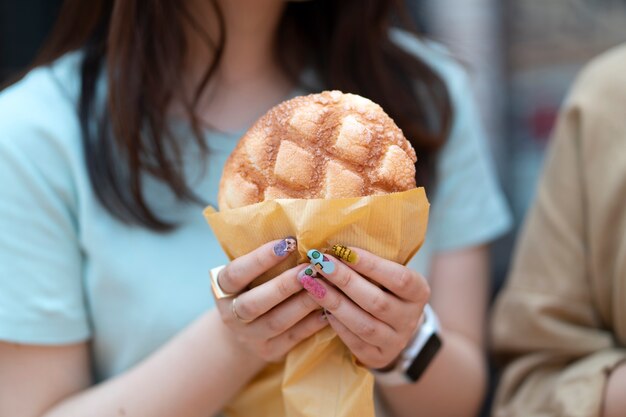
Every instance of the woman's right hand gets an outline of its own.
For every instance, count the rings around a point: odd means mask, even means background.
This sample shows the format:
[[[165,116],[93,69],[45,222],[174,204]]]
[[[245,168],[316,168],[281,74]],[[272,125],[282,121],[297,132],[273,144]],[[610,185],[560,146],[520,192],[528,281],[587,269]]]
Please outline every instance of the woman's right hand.
[[[306,268],[308,264],[295,267],[260,285],[248,290],[249,284],[266,271],[285,260],[295,248],[295,240],[291,238],[273,241],[263,245],[251,252],[234,260],[222,269],[217,278],[219,285],[224,292],[238,295],[215,300],[223,322],[233,333],[237,341],[247,350],[265,362],[275,362],[280,360],[296,345],[325,327],[328,323],[318,304],[308,296],[297,279],[297,274]]]

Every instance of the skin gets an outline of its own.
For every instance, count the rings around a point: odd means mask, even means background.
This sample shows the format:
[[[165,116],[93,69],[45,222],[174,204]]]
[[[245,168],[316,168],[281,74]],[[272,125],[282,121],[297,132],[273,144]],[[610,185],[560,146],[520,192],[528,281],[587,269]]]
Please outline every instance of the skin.
[[[360,261],[349,267],[334,259],[341,272],[327,277],[339,290],[327,286],[327,295],[321,300],[305,292],[296,276],[304,266],[289,270],[272,280],[240,295],[237,300],[237,315],[252,322],[245,324],[233,318],[230,299],[218,300],[216,309],[206,313],[139,364],[115,377],[96,385],[91,381],[89,343],[60,346],[32,346],[0,342],[0,415],[30,417],[116,416],[191,417],[216,414],[255,375],[268,363],[279,360],[298,343],[330,324],[364,365],[376,368],[390,364],[408,342],[420,320],[423,306],[432,291],[431,303],[443,323],[444,349],[417,384],[400,387],[379,387],[391,415],[414,416],[416,409],[428,416],[471,416],[476,414],[483,395],[485,377],[482,340],[487,279],[487,248],[479,247],[434,256],[430,290],[424,278],[402,266],[360,251]],[[218,71],[199,103],[200,116],[207,124],[225,131],[236,131],[248,125],[271,107],[281,101],[293,87],[272,59],[274,30],[284,7],[283,0],[231,0],[222,2],[228,32],[226,49]],[[273,252],[275,240],[234,261],[220,273],[219,283],[226,292],[239,292],[258,275],[284,259]],[[180,93],[191,97],[211,52],[193,31],[188,28],[189,54],[183,73],[186,89]],[[198,1],[193,15],[211,27],[215,19],[206,1]],[[363,273],[391,290],[388,294],[363,279],[359,273]],[[333,312],[329,320],[322,320],[321,306]],[[175,116],[180,108],[174,100],[171,111]]]
[[[626,365],[622,364],[613,371],[610,376],[605,391],[605,400],[602,415],[604,417],[614,417],[623,416],[626,405],[626,398],[624,395],[624,387],[626,387]]]

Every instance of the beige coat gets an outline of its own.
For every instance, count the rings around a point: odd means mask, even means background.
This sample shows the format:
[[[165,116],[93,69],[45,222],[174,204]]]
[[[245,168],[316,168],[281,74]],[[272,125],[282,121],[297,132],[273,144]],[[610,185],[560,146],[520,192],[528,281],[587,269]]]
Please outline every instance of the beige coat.
[[[492,340],[496,354],[508,364],[501,380],[494,407],[494,417],[541,416],[589,417],[601,415],[604,387],[611,371],[626,358],[626,46],[621,46],[600,57],[584,71],[563,110],[547,158],[536,201],[529,214],[517,250],[509,281],[497,300],[493,315]]]

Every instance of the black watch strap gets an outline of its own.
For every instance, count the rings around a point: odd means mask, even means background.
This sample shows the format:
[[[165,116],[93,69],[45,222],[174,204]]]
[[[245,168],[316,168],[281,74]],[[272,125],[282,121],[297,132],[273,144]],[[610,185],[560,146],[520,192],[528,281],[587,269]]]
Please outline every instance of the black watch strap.
[[[416,382],[426,369],[442,346],[441,340],[437,333],[433,333],[428,339],[422,349],[412,362],[409,365],[405,372],[406,376],[413,382]]]
[[[377,381],[384,385],[398,385],[412,383],[417,381],[426,369],[441,348],[442,342],[439,336],[440,326],[439,321],[431,307],[427,304],[424,309],[424,321],[409,344],[403,351],[394,367],[388,370],[382,371],[376,370],[372,371]]]

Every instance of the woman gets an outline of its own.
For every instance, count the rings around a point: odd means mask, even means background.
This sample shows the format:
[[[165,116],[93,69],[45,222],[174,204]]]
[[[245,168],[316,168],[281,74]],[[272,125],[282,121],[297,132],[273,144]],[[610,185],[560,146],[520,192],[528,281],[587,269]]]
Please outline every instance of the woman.
[[[277,102],[306,91],[333,88],[361,94],[381,104],[411,139],[420,159],[418,181],[434,189],[430,238],[416,261],[418,270],[430,273],[431,304],[442,322],[444,347],[417,384],[379,387],[390,413],[397,416],[413,415],[417,407],[427,415],[473,416],[481,404],[485,382],[482,333],[488,275],[487,243],[508,228],[508,213],[498,192],[464,74],[443,51],[389,25],[400,4],[384,1],[323,1],[286,3],[282,0],[155,1],[148,5],[134,0],[87,2],[67,0],[53,38],[31,72],[3,92],[0,101],[0,219],[4,233],[0,243],[1,284],[0,291],[0,415],[38,416],[111,415],[164,416],[204,416],[216,413],[268,362],[280,360],[293,346],[330,323],[364,366],[382,370],[397,359],[416,331],[430,288],[420,274],[361,251],[363,262],[347,271],[355,285],[330,304],[301,290],[297,267],[253,290],[243,290],[253,278],[281,260],[280,242],[271,242],[226,266],[218,280],[223,291],[239,293],[235,309],[231,297],[214,302],[208,295],[207,269],[228,261],[199,214],[203,202],[215,202],[223,162],[246,127]],[[361,278],[364,264],[377,269],[370,277],[388,284],[388,277],[404,277],[405,286],[384,292]],[[333,317],[323,321],[320,305],[329,309]]]
[[[508,283],[500,295],[494,310],[493,334],[495,351],[508,361],[497,396],[494,416],[535,416],[611,417],[624,415],[626,404],[626,350],[626,295],[624,291],[626,280],[626,120],[623,113],[626,108],[626,46],[622,45],[600,57],[582,73],[561,114],[538,190],[537,199],[528,217]]]

